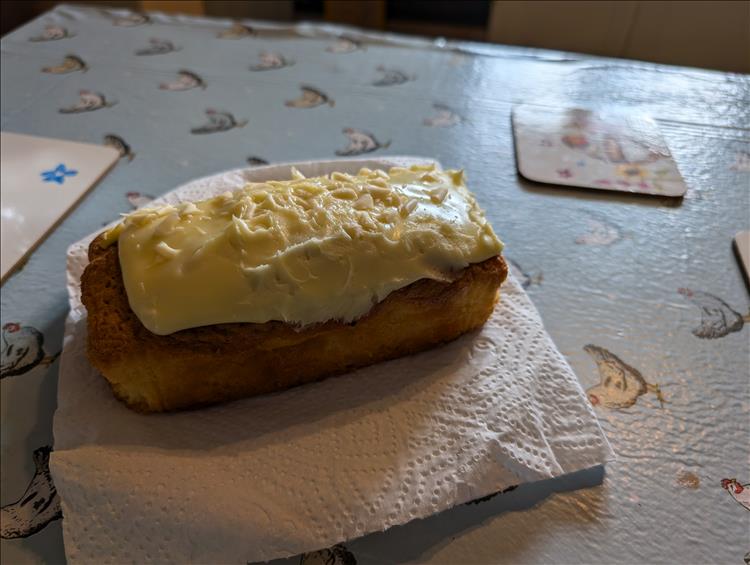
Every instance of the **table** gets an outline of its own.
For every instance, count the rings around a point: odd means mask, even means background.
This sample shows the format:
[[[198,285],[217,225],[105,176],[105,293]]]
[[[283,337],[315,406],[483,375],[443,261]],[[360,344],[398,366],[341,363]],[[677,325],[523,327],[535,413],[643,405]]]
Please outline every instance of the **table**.
[[[2,287],[2,461],[3,561],[8,562],[64,562],[60,515],[45,465],[52,439],[58,361],[66,313],[65,254],[67,246],[126,211],[190,179],[243,165],[321,158],[367,149],[374,155],[409,154],[436,157],[446,166],[463,168],[552,335],[588,390],[612,371],[634,369],[663,393],[663,406],[652,392],[633,396],[625,409],[596,408],[619,461],[560,479],[537,483],[357,540],[312,557],[335,557],[339,562],[532,563],[741,563],[750,546],[750,509],[747,505],[750,479],[750,338],[747,289],[732,254],[731,237],[750,225],[750,78],[746,76],[538,50],[368,34],[319,24],[280,26],[104,10],[62,5],[2,39],[2,130],[113,145],[123,154],[119,163]],[[536,185],[516,174],[510,122],[510,107],[521,102],[543,106],[616,107],[647,112],[659,122],[690,190],[682,201]],[[29,494],[37,516],[18,531],[5,526]],[[10,367],[9,334],[28,339],[29,361]],[[621,361],[599,371],[584,347],[590,344],[606,349]],[[702,315],[719,318],[711,339],[694,336]],[[97,111],[63,115],[58,109],[80,103],[80,90]],[[582,237],[603,228],[609,237]]]

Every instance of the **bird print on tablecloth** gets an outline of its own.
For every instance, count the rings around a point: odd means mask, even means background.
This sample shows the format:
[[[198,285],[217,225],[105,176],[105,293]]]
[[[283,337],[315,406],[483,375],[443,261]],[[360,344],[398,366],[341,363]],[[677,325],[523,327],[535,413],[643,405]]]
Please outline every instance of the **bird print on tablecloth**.
[[[279,53],[265,51],[259,52],[259,63],[251,66],[248,69],[254,72],[280,69],[294,65],[294,60],[290,59]]]
[[[65,56],[62,62],[58,65],[43,67],[41,72],[53,74],[66,74],[78,71],[84,72],[88,70],[88,66],[82,58],[76,55],[70,54]]]
[[[44,348],[44,336],[40,331],[31,326],[23,326],[15,322],[3,324],[0,336],[1,342],[0,357],[0,378],[16,376],[23,374],[38,366],[48,366],[54,362],[60,354],[59,352],[51,356],[46,354]]]
[[[416,75],[409,75],[400,69],[390,68],[380,65],[375,69],[383,75],[371,83],[374,86],[378,87],[399,85],[416,79]]]
[[[39,35],[30,37],[28,41],[37,42],[54,41],[76,36],[64,27],[55,24],[45,25],[44,31]]]
[[[731,496],[735,501],[746,509],[750,511],[750,483],[741,484],[734,478],[729,479],[722,479],[721,484],[722,488],[728,491]]]
[[[179,51],[182,47],[175,46],[172,41],[163,39],[151,38],[149,41],[149,46],[135,51],[135,55],[140,56],[148,56],[159,55]]]
[[[201,126],[195,127],[190,130],[192,134],[207,134],[227,131],[235,128],[239,128],[243,127],[247,124],[247,120],[243,120],[237,121],[230,112],[209,108],[205,112],[209,122]]]
[[[592,405],[615,409],[621,409],[628,408],[634,405],[639,397],[647,393],[654,393],[662,406],[665,400],[658,385],[647,382],[639,371],[626,363],[607,349],[589,343],[583,349],[593,358],[596,363],[600,378],[600,384],[587,389],[587,395]]]
[[[460,115],[448,106],[440,103],[435,103],[432,105],[437,115],[423,119],[423,125],[430,127],[451,127],[460,123],[464,120]]]
[[[107,99],[104,94],[98,92],[87,90],[79,90],[79,99],[77,103],[71,106],[60,108],[57,112],[64,114],[72,114],[90,112],[116,105],[117,101],[112,101]]]
[[[107,14],[112,20],[112,25],[119,27],[134,27],[150,23],[150,17],[146,14],[133,12],[118,16],[111,12],[107,12]]]
[[[103,145],[111,147],[117,150],[121,159],[126,158],[130,162],[134,159],[135,155],[130,146],[122,137],[114,134],[106,134],[103,138]]]
[[[344,54],[353,52],[359,50],[364,50],[365,48],[361,41],[347,36],[339,36],[334,43],[326,48],[326,52],[338,54]]]
[[[269,161],[263,158],[253,155],[248,156],[246,160],[247,164],[253,167],[260,166],[268,165]]]
[[[335,101],[328,96],[327,94],[316,88],[308,85],[301,85],[300,88],[302,95],[295,99],[285,101],[285,106],[297,108],[312,108],[327,104],[332,107],[335,105]]]
[[[746,151],[740,151],[735,154],[735,161],[730,168],[731,170],[741,172],[750,172],[750,152]]]
[[[374,135],[363,130],[352,128],[346,128],[341,131],[349,140],[347,147],[336,151],[336,155],[341,156],[351,156],[358,155],[375,151],[381,148],[386,148],[390,146],[390,141],[382,143],[377,140]]]
[[[514,259],[507,258],[509,269],[520,283],[523,288],[527,289],[533,286],[541,285],[543,281],[543,274],[541,271],[529,272],[525,271]]]
[[[303,554],[300,558],[300,565],[356,565],[357,561],[354,555],[342,544],[337,544],[332,547]]]
[[[700,325],[692,330],[693,335],[700,338],[707,339],[721,338],[733,332],[738,332],[743,328],[745,323],[750,321],[750,313],[743,315],[736,311],[725,302],[716,296],[707,292],[685,288],[681,288],[677,291],[700,309],[701,315]]]
[[[251,27],[235,21],[229,28],[221,31],[216,36],[221,39],[229,39],[231,40],[240,39],[251,36],[255,34],[255,30]]]
[[[184,91],[196,88],[206,89],[206,82],[196,73],[183,69],[178,71],[176,80],[160,84],[158,89],[172,91]]]
[[[592,217],[587,218],[588,231],[580,235],[575,238],[575,243],[581,245],[610,246],[623,238],[619,227],[601,217]]]
[[[3,506],[0,510],[0,537],[7,539],[24,538],[34,534],[42,529],[51,522],[62,517],[60,501],[49,470],[49,457],[52,450],[48,445],[34,450],[33,457],[35,468],[35,473],[22,496],[15,502]]]
[[[147,205],[156,197],[148,194],[144,194],[136,191],[126,192],[126,197],[130,205],[133,209],[137,209]]]

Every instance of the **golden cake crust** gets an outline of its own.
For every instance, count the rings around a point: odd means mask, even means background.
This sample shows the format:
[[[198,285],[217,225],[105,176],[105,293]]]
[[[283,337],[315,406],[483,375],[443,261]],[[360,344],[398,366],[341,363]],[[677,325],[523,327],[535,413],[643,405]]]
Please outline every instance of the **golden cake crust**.
[[[157,412],[188,408],[281,390],[378,362],[417,352],[451,340],[482,325],[492,313],[500,285],[507,277],[507,265],[500,255],[454,273],[452,282],[422,279],[392,293],[361,318],[351,323],[331,321],[299,329],[283,322],[221,324],[183,330],[167,335],[155,335],[144,327],[130,308],[122,277],[116,244],[103,247],[101,234],[89,246],[89,264],[82,275],[82,300],[88,311],[88,358],[110,384],[115,395],[132,409],[143,412]]]

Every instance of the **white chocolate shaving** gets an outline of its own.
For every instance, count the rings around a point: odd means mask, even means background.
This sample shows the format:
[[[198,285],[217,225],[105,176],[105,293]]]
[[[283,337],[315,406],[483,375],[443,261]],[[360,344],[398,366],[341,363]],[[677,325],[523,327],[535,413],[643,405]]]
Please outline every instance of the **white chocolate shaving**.
[[[422,166],[409,168],[395,167],[387,171],[362,169],[358,174],[336,173],[311,179],[294,170],[290,180],[253,183],[203,201],[140,209],[126,216],[120,225],[107,232],[105,242],[117,240],[124,283],[131,308],[149,331],[162,335],[188,328],[230,322],[263,323],[274,319],[304,326],[332,319],[351,321],[368,312],[375,300],[383,300],[389,293],[422,278],[445,278],[453,271],[497,255],[503,248],[463,181],[463,173]]]

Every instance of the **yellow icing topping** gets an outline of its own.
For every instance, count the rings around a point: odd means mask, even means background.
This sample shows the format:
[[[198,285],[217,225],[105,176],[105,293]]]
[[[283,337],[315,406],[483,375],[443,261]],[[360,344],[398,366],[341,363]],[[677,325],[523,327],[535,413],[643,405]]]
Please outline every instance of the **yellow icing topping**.
[[[160,336],[188,328],[230,322],[262,323],[275,320],[304,325],[335,319],[348,322],[360,317],[391,292],[422,278],[445,279],[448,273],[500,254],[502,246],[464,182],[462,171],[442,171],[430,165],[384,171],[363,169],[356,175],[337,173],[308,179],[292,169],[292,180],[251,183],[239,189],[206,200],[142,209],[125,216],[122,222],[105,235],[105,245],[118,240],[119,258],[130,306],[146,328]]]

